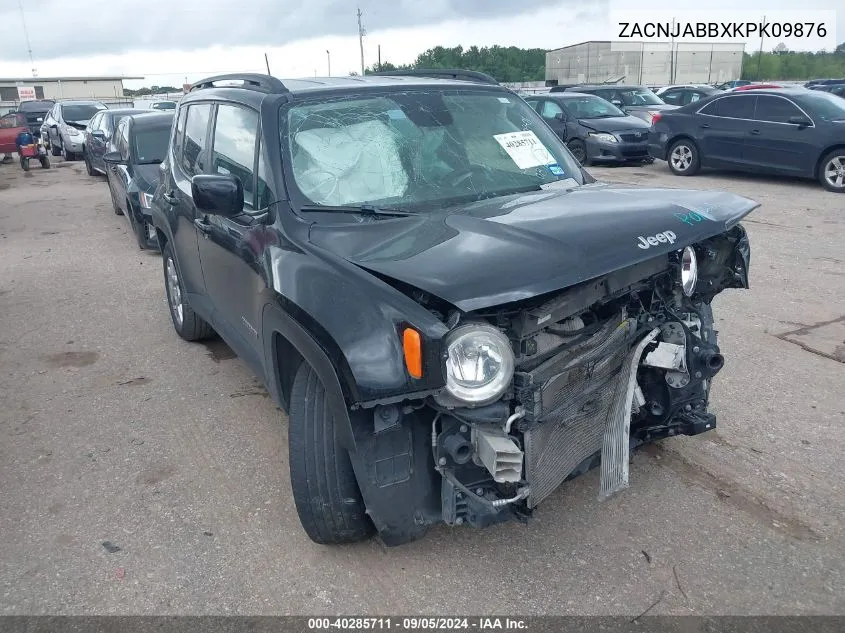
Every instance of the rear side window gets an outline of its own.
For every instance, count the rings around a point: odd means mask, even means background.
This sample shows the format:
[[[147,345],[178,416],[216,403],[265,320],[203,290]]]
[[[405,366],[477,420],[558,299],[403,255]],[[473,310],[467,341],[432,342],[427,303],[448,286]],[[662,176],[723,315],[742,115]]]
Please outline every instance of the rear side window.
[[[672,91],[670,92],[666,92],[659,95],[662,100],[666,103],[676,105],[681,105],[682,101],[683,91]]]
[[[762,121],[781,123],[787,123],[791,117],[803,117],[802,112],[791,102],[784,98],[772,96],[758,95],[757,100],[755,119]]]
[[[716,108],[716,115],[721,117],[743,119],[754,119],[756,96],[744,95],[721,98],[715,102]]]
[[[554,119],[558,115],[563,113],[562,109],[556,102],[549,100],[545,100],[542,107],[541,116],[547,119]]]
[[[180,165],[185,174],[189,177],[204,171],[203,155],[207,147],[207,134],[211,108],[210,104],[200,104],[190,105],[187,111],[184,136]]]
[[[212,173],[235,176],[242,181],[244,193],[244,208],[250,210],[255,209],[255,167],[258,124],[258,115],[256,111],[242,107],[219,104],[216,116],[211,169]]]

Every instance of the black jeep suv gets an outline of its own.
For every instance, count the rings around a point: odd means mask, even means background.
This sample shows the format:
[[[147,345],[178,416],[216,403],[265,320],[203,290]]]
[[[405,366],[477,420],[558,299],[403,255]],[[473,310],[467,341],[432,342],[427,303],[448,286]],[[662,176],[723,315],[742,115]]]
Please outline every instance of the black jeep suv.
[[[758,204],[727,193],[632,188],[595,183],[531,106],[484,75],[419,71],[413,74],[281,81],[265,75],[229,75],[200,81],[180,102],[151,214],[163,255],[165,285],[173,324],[181,337],[191,342],[218,333],[264,382],[275,402],[288,413],[291,484],[304,531],[317,543],[338,543],[363,539],[375,531],[391,546],[420,537],[432,523],[483,526],[509,519],[523,519],[561,483],[600,464],[602,498],[627,487],[629,449],[669,435],[703,433],[716,425],[707,405],[711,380],[724,363],[716,338],[710,301],[724,289],[748,287],[749,243],[739,220]]]

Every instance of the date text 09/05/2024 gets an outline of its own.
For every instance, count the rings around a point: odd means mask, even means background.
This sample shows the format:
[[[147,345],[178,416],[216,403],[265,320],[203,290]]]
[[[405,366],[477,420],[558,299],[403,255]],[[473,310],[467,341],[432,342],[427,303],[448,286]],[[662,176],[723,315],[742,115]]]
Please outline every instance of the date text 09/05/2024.
[[[465,617],[424,617],[321,617],[308,619],[308,629],[316,631],[333,630],[403,630],[407,631],[450,630],[478,630],[482,631],[503,630],[527,630],[527,621],[518,618],[480,617],[469,618]]]

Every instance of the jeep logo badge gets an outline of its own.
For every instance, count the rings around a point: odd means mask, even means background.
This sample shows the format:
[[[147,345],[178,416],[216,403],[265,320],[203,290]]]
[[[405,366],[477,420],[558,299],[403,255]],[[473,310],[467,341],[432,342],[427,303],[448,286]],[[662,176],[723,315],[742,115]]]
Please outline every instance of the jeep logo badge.
[[[665,243],[673,244],[677,236],[673,231],[665,231],[652,236],[644,237],[639,235],[637,246],[642,249],[647,249],[653,246],[657,246],[658,244]]]

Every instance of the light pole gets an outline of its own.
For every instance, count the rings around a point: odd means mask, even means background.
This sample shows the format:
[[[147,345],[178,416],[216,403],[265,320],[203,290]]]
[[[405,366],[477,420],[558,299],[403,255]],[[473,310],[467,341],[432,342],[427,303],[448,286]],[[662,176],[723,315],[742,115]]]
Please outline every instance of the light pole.
[[[331,63],[330,52],[327,48],[326,53],[327,55],[328,77],[331,77]]]

